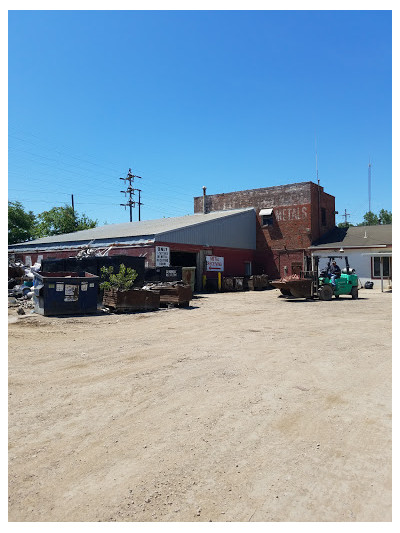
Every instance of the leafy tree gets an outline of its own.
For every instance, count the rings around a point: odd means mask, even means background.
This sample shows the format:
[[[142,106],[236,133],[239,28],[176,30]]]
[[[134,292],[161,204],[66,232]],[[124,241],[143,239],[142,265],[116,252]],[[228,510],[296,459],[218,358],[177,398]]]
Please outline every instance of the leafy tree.
[[[13,244],[28,241],[33,239],[35,235],[34,231],[36,218],[32,211],[26,212],[20,202],[12,202],[8,201],[8,243]]]
[[[379,221],[378,216],[371,211],[366,212],[363,217],[364,219],[365,220],[361,223],[357,225],[359,226],[363,226],[378,225],[379,223]]]
[[[366,226],[384,224],[392,224],[392,213],[384,209],[380,209],[379,216],[371,211],[365,213],[364,217],[364,221],[357,226]]]
[[[353,227],[354,225],[348,222],[342,222],[338,224],[337,227],[342,228],[344,228]]]
[[[37,237],[41,237],[64,234],[92,228],[97,226],[97,220],[91,220],[85,215],[80,216],[73,210],[72,206],[65,205],[64,207],[55,207],[48,211],[44,211],[37,216],[38,221],[35,232]]]
[[[381,222],[381,224],[392,224],[392,212],[384,209],[381,209],[379,213],[379,218]]]
[[[119,274],[114,274],[114,269],[113,265],[108,268],[104,266],[101,268],[102,278],[106,280],[100,284],[100,289],[112,289],[127,290],[131,288],[134,282],[138,275],[136,271],[130,267],[126,268],[124,264],[121,264],[119,270]]]

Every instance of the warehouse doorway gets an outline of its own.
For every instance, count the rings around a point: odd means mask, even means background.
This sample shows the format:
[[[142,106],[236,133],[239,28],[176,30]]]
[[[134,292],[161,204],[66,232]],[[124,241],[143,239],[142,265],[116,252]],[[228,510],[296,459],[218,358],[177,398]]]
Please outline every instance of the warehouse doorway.
[[[186,283],[191,285],[193,292],[197,289],[198,284],[196,279],[197,263],[197,253],[175,251],[171,251],[170,256],[170,262],[171,266],[182,267],[182,280]]]
[[[197,291],[201,289],[201,269],[199,269],[199,262],[198,253],[192,252],[171,251],[170,254],[170,265],[176,267],[181,266],[184,270],[182,274],[184,281],[191,284],[194,291]]]
[[[196,267],[196,253],[187,252],[173,251],[171,249],[170,256],[170,266],[175,266],[175,267],[179,266],[188,267]]]

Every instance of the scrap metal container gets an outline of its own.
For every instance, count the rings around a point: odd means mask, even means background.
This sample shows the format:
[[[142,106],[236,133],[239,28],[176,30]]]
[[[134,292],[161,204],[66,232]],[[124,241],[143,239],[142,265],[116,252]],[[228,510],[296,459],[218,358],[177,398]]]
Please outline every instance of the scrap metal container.
[[[145,271],[145,282],[165,282],[182,281],[182,266],[173,267],[168,267],[146,268]]]
[[[253,275],[249,277],[247,281],[247,285],[249,290],[260,290],[265,289],[269,287],[269,280],[267,275],[266,274],[263,274],[259,275]]]
[[[141,257],[122,255],[113,255],[111,256],[92,256],[79,258],[75,257],[71,257],[62,259],[43,259],[41,265],[42,271],[49,272],[74,271],[84,271],[102,277],[101,269],[103,266],[107,268],[114,266],[114,273],[118,273],[121,263],[128,267],[134,269],[138,274],[132,286],[139,287],[143,286],[145,275],[145,258]]]
[[[160,292],[156,291],[140,289],[120,290],[112,288],[104,291],[103,301],[103,305],[117,312],[136,311],[151,311],[158,310],[160,306]]]
[[[150,287],[150,290],[158,292],[160,296],[160,306],[165,305],[171,304],[171,305],[175,304],[181,306],[189,306],[189,303],[192,298],[192,290],[190,285],[183,284],[169,285],[163,285],[162,282],[160,284]]]
[[[188,285],[190,285],[193,293],[195,291],[196,271],[196,267],[182,267],[182,281]]]
[[[223,277],[222,280],[222,290],[227,292],[234,291],[234,278],[232,277]]]
[[[64,271],[60,272],[34,272],[34,285],[33,289],[34,311],[39,314],[47,316],[53,315],[76,314],[95,313],[97,310],[97,298],[99,283],[99,277],[90,273],[83,271]]]

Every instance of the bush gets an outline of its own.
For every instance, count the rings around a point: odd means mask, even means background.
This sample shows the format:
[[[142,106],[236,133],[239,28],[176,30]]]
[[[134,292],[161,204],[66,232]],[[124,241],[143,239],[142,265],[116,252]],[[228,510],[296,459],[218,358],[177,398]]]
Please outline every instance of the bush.
[[[119,273],[115,274],[113,265],[108,268],[103,266],[101,269],[102,279],[106,280],[100,284],[100,289],[110,289],[127,290],[131,288],[134,282],[138,275],[134,269],[130,268],[126,268],[124,264],[120,265]]]

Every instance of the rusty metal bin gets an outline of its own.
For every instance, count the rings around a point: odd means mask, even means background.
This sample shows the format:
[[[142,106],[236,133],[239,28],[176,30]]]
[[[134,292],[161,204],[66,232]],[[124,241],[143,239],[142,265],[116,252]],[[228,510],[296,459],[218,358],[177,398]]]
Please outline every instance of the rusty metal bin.
[[[250,290],[261,290],[265,289],[269,287],[269,280],[267,275],[266,274],[263,274],[259,275],[254,275],[250,276],[247,282],[248,288]]]
[[[235,277],[234,280],[234,290],[237,291],[241,291],[245,290],[244,282],[244,278],[242,277]]]
[[[34,272],[34,282],[33,291],[34,309],[35,313],[41,314],[46,316],[53,315],[94,313],[97,311],[97,298],[99,283],[99,277],[90,273],[82,271],[67,272],[63,271],[61,272]]]
[[[118,290],[113,288],[104,291],[103,301],[103,305],[117,312],[150,311],[158,310],[160,306],[160,291],[155,291],[140,289]]]
[[[234,278],[232,277],[223,277],[222,280],[222,290],[227,292],[234,291]]]
[[[182,281],[188,285],[190,285],[192,292],[196,291],[195,290],[196,272],[196,267],[182,267]]]
[[[160,306],[171,304],[171,305],[188,306],[190,301],[192,298],[192,290],[190,285],[179,284],[173,285],[166,285],[160,284],[154,286],[150,288],[151,291],[155,291],[159,292],[160,298]]]

